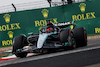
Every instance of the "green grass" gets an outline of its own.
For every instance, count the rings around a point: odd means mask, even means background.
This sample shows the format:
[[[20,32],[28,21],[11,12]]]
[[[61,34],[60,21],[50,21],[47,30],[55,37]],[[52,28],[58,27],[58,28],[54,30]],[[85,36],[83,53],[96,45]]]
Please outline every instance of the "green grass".
[[[5,57],[9,55],[8,53],[4,54],[0,54],[0,58]]]
[[[89,34],[86,36],[91,36],[100,35],[100,34]]]

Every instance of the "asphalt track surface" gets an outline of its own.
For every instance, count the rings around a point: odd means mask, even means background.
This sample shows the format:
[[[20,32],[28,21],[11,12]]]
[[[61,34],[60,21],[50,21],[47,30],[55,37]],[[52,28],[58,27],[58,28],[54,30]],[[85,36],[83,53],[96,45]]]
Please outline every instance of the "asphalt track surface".
[[[88,40],[88,46],[84,47],[82,47],[72,50],[63,51],[59,51],[54,53],[39,55],[34,55],[29,57],[23,58],[18,58],[6,61],[4,61],[0,62],[0,66],[5,67],[100,67],[100,39],[90,39],[92,40]]]

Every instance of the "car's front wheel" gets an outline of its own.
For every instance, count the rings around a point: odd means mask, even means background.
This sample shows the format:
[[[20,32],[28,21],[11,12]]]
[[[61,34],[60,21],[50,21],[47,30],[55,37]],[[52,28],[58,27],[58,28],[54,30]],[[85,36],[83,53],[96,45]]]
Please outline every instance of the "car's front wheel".
[[[72,30],[74,34],[75,39],[76,41],[77,47],[86,46],[87,46],[87,38],[86,31],[84,27],[78,27],[80,28],[76,28]]]
[[[28,45],[28,43],[26,42],[27,40],[26,40],[26,37],[23,36],[18,36],[14,38],[14,40],[13,40],[13,50],[12,51],[16,55],[16,57],[19,57],[22,58],[27,56],[27,53],[24,52],[20,52],[20,49],[23,48],[27,44]],[[19,52],[18,51],[19,51]],[[20,52],[20,53],[19,52]]]

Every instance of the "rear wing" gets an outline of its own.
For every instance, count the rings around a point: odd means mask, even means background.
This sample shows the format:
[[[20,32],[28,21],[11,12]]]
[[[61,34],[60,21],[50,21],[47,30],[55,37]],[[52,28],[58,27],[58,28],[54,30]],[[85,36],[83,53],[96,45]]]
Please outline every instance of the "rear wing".
[[[75,25],[75,21],[70,21],[72,22],[65,22],[54,24],[54,25],[59,27],[62,28],[63,28],[73,25],[75,29],[76,23]]]

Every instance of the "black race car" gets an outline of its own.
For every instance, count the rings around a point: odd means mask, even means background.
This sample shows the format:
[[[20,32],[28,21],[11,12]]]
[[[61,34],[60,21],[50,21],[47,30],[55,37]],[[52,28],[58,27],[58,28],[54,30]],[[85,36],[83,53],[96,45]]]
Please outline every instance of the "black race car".
[[[74,48],[82,46],[86,46],[87,44],[87,38],[86,31],[84,27],[75,28],[75,22],[73,21],[69,22],[67,22],[54,24],[51,22],[49,22],[46,26],[42,26],[40,29],[40,33],[29,33],[30,36],[28,38],[24,35],[19,36],[15,37],[14,36],[13,43],[13,48],[12,52],[18,57],[21,57],[22,58],[27,56],[27,53],[32,52],[42,53],[46,53],[49,49],[64,48],[68,46],[74,49]],[[68,26],[72,26],[74,28],[72,29],[67,29]]]

